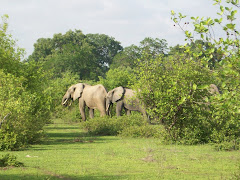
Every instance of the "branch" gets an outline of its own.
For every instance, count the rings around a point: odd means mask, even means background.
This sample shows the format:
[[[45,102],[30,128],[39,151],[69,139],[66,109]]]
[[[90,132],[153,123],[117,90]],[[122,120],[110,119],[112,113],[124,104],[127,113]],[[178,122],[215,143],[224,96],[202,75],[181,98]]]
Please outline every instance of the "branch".
[[[1,120],[0,125],[0,129],[2,125],[6,118],[10,115],[11,115],[11,112],[10,112]]]

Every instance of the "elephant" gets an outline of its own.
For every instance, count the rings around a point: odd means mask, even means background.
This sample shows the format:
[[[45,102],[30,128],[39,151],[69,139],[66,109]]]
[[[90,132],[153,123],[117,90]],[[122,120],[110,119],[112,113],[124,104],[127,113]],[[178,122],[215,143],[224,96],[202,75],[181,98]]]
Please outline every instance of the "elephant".
[[[214,84],[210,84],[209,87],[208,92],[213,95],[216,94],[214,95],[218,94],[221,94],[221,92],[218,87]]]
[[[129,115],[131,114],[131,111],[138,111],[142,113],[145,118],[147,118],[147,114],[145,110],[140,103],[138,98],[136,96],[136,91],[135,91],[131,89],[120,86],[108,92],[106,98],[106,109],[108,112],[112,103],[116,103],[116,115],[119,116],[121,115],[121,112],[123,108],[126,110],[128,116]]]
[[[85,83],[80,83],[73,85],[69,88],[65,94],[62,99],[62,105],[66,106],[69,104],[68,101],[70,100],[74,101],[78,99],[79,101],[79,108],[83,122],[84,121],[86,120],[85,110],[85,106],[87,106],[89,109],[89,114],[90,118],[93,118],[94,116],[94,109],[98,109],[100,111],[100,115],[101,117],[106,115],[106,108],[105,104],[106,102],[106,98],[107,92],[104,86],[100,84],[98,85],[92,86]],[[72,104],[68,105],[70,106]]]

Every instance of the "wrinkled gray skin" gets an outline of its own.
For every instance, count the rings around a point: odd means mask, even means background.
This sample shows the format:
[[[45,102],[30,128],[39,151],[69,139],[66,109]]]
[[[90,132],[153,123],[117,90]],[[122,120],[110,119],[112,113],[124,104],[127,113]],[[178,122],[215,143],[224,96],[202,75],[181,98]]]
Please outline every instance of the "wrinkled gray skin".
[[[103,116],[107,115],[106,114],[106,105],[105,107],[107,91],[103,85],[97,85],[93,86],[83,83],[79,83],[74,85],[73,85],[69,88],[64,96],[63,95],[62,101],[62,105],[66,106],[69,105],[69,100],[73,100],[74,101],[78,99],[79,101],[79,108],[82,118],[83,121],[87,120],[86,119],[85,111],[85,107],[86,105],[89,109],[89,114],[90,118],[93,118],[94,116],[94,109],[98,109],[100,111],[100,115]]]
[[[119,116],[121,115],[121,112],[123,108],[126,110],[128,116],[129,115],[131,114],[131,111],[138,111],[142,113],[145,118],[147,118],[147,116],[146,112],[142,107],[139,102],[139,100],[140,99],[136,98],[136,93],[134,90],[126,88],[120,86],[108,92],[106,98],[106,110],[109,111],[109,109],[112,103],[116,103],[116,115]]]

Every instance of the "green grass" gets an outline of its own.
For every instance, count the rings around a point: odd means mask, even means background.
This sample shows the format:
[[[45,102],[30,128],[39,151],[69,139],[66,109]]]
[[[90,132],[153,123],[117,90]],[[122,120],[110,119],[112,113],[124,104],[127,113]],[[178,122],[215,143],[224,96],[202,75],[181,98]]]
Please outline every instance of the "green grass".
[[[17,160],[24,163],[25,167],[14,167],[0,168],[0,180],[17,180],[22,179],[26,180],[43,179],[128,179],[204,179],[230,179],[234,177],[234,173],[239,172],[240,156],[240,151],[235,151],[227,152],[223,151],[219,152],[214,150],[213,146],[207,145],[190,146],[176,145],[163,145],[158,139],[143,139],[125,138],[110,136],[89,136],[81,129],[79,124],[66,124],[57,120],[54,124],[46,126],[46,130],[48,138],[42,144],[34,145],[30,148],[24,151],[8,152],[0,152],[0,157],[8,153],[17,156]]]

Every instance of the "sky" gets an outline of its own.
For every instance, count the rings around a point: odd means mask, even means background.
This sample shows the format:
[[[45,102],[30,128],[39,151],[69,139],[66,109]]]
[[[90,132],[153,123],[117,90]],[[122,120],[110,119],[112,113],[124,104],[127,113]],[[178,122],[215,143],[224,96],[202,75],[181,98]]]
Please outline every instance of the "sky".
[[[171,19],[171,10],[181,13],[190,17],[192,16],[209,17],[216,17],[217,7],[213,5],[213,0],[0,0],[0,16],[7,14],[9,17],[8,21],[9,25],[9,32],[17,42],[18,46],[26,50],[26,57],[32,53],[34,49],[34,43],[40,38],[52,38],[54,34],[59,33],[63,34],[70,30],[80,29],[85,34],[94,33],[105,34],[120,42],[124,48],[133,44],[138,45],[140,41],[147,37],[163,39],[166,39],[169,46],[174,46],[178,44],[184,44],[184,35],[182,31],[175,26]]]

